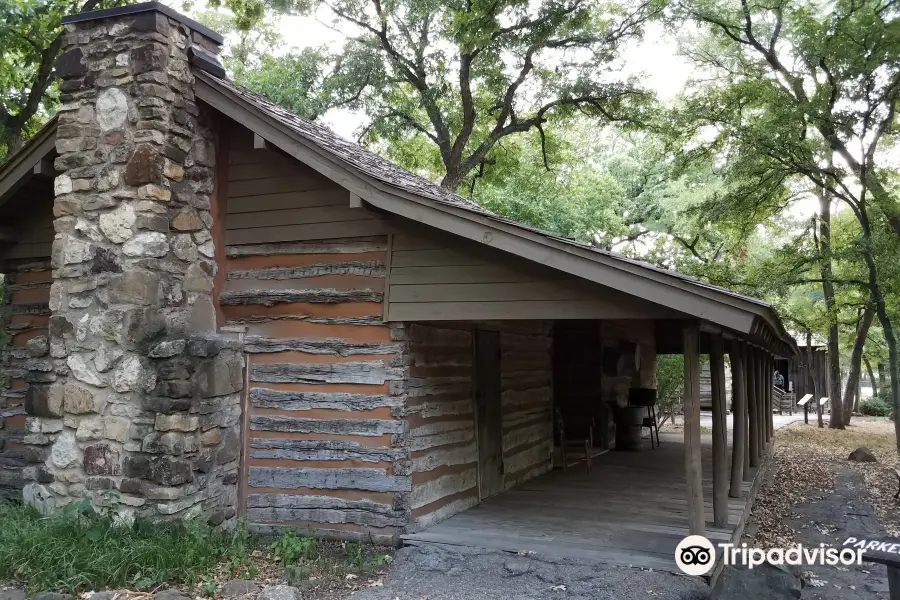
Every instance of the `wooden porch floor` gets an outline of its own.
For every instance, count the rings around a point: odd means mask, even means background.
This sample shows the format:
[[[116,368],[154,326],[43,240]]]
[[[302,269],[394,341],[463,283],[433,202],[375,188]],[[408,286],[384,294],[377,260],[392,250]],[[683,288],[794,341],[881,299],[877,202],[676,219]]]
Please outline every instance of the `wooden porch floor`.
[[[646,438],[643,452],[609,452],[595,458],[593,471],[589,476],[582,466],[567,473],[557,470],[527,482],[418,533],[402,536],[406,544],[441,543],[516,552],[530,551],[543,556],[568,558],[675,572],[674,550],[678,542],[688,534],[688,525],[683,443],[675,436],[664,436],[660,447],[652,451]],[[742,499],[729,499],[729,528],[712,527],[712,462],[710,445],[704,444],[702,457],[707,536],[715,543],[732,539],[740,522],[742,530],[752,482],[744,482]]]

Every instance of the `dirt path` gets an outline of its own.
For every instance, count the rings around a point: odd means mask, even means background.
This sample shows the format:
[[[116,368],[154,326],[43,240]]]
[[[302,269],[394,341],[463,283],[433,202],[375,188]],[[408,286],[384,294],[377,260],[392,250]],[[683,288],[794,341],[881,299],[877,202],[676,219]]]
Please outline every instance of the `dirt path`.
[[[899,536],[900,503],[892,497],[896,489],[896,477],[890,468],[897,464],[892,424],[888,419],[857,418],[846,432],[819,428],[814,424],[796,423],[777,433],[773,468],[757,499],[748,528],[748,543],[764,548],[785,547],[800,543],[805,546],[818,547],[820,543],[836,547],[849,536]],[[859,567],[807,566],[801,569],[807,584],[803,591],[802,599],[880,600],[888,598],[886,573],[883,566],[866,563]],[[853,463],[846,460],[851,451],[861,446],[869,447],[878,459],[878,463]]]
[[[348,597],[354,600],[656,600],[709,600],[709,589],[702,580],[668,573],[581,563],[562,559],[552,559],[459,547],[429,545],[403,548],[397,553],[395,565],[382,587],[363,590]]]
[[[795,507],[793,516],[785,523],[796,531],[795,542],[814,548],[821,543],[834,546],[840,545],[849,535],[861,538],[886,535],[884,528],[879,522],[871,504],[861,497],[866,496],[864,478],[850,468],[844,468],[835,473],[835,490],[820,497],[815,497]],[[868,563],[855,567],[808,566],[803,569],[809,584],[804,590],[802,598],[813,600],[871,600],[888,598],[887,580],[885,567]]]

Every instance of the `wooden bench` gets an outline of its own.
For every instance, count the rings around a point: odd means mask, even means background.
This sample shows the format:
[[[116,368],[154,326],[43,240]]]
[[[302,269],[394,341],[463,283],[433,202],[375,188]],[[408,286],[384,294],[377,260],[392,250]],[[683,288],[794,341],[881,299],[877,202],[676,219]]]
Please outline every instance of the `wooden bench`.
[[[865,551],[862,556],[863,561],[886,565],[888,579],[890,600],[900,600],[900,538],[873,537],[861,535],[857,537],[848,537],[842,544],[842,549],[861,549]]]

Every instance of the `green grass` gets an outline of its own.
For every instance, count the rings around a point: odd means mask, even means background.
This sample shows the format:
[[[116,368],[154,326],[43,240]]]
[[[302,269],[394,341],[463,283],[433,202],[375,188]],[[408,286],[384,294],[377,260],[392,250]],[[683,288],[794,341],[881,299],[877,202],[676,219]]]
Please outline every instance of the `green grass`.
[[[98,514],[85,502],[71,504],[51,517],[44,517],[29,507],[0,500],[0,580],[13,580],[28,586],[31,591],[60,590],[73,593],[111,588],[150,589],[163,583],[197,585],[220,563],[227,562],[235,576],[253,576],[250,559],[251,541],[244,526],[231,532],[213,529],[201,522],[189,522],[177,525],[157,524],[139,520],[128,526],[115,523],[111,515]]]

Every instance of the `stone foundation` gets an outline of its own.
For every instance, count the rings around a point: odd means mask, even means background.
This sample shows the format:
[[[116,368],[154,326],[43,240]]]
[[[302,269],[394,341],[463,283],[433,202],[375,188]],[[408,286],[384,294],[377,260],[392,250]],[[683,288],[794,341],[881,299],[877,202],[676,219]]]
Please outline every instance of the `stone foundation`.
[[[213,294],[216,269],[210,198],[214,188],[216,142],[211,109],[196,105],[188,56],[193,46],[212,54],[219,46],[176,19],[154,10],[68,24],[58,65],[62,104],[58,119],[54,215],[56,236],[53,246],[49,336],[28,345],[33,384],[25,401],[29,415],[26,440],[39,462],[26,470],[25,498],[47,510],[81,497],[126,515],[181,518],[205,513],[216,524],[235,517],[240,449],[240,394],[243,384],[243,359],[239,343],[217,333]]]

